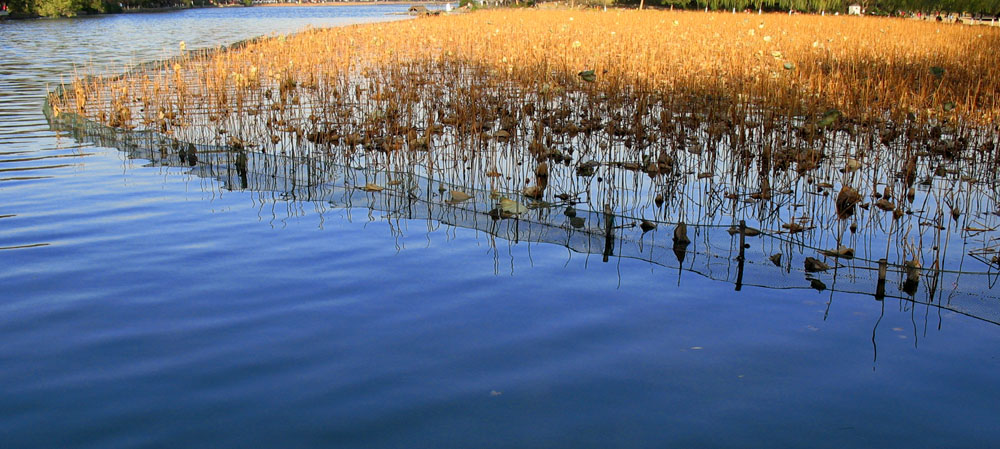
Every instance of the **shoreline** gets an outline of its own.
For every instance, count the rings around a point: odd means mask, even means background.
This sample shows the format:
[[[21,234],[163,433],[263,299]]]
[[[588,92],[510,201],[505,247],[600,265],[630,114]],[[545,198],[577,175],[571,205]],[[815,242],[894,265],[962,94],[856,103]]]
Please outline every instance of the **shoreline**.
[[[296,2],[256,3],[249,7],[296,7],[353,6],[390,5],[444,5],[450,3],[458,4],[458,0],[453,1],[429,0],[424,1],[420,0],[413,1],[397,0],[374,0],[370,1],[348,0],[346,1]],[[85,14],[81,13],[73,17],[89,17],[124,14],[162,13],[195,9],[203,9],[245,7],[244,5],[234,4],[230,5],[178,6],[155,8],[139,8],[125,9],[119,12]],[[8,14],[0,15],[0,22],[11,20],[54,19],[62,17],[49,17],[37,15]]]
[[[126,14],[161,13],[195,9],[206,9],[236,7],[244,7],[241,5],[206,5],[202,6],[177,6],[154,8],[140,8],[124,9],[119,12],[89,13],[81,13],[68,17],[63,16],[55,17],[50,17],[38,15],[9,14],[4,16],[0,16],[0,22],[7,20],[22,20],[45,19],[60,19],[86,17],[108,16]]]

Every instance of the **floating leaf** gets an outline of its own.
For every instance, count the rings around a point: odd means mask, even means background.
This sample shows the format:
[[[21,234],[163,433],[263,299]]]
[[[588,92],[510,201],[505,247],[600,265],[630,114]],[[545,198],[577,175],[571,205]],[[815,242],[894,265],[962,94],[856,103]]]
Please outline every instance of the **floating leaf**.
[[[685,245],[690,243],[690,240],[687,235],[687,227],[685,223],[681,222],[677,226],[674,231],[673,242],[676,245]]]
[[[446,203],[452,204],[456,204],[461,202],[466,201],[472,198],[473,196],[461,191],[453,190],[450,193],[450,198]]]
[[[892,211],[896,208],[895,204],[889,201],[884,198],[878,200],[875,204],[875,206],[882,210],[887,211]]]
[[[847,158],[843,171],[846,173],[851,173],[859,170],[862,166],[861,162],[856,159],[852,158]]]
[[[500,208],[496,207],[486,213],[494,220],[499,220],[509,218],[513,216],[513,215],[503,211]]]
[[[553,204],[545,201],[539,200],[534,200],[526,206],[531,210],[549,208],[553,207]]]
[[[643,233],[656,229],[657,225],[649,220],[643,219],[640,223],[640,228],[643,232]]]
[[[817,272],[829,270],[831,267],[824,262],[814,258],[810,257],[806,257],[804,264],[806,272]]]
[[[855,205],[860,202],[862,198],[858,191],[844,184],[837,197],[835,203],[838,218],[845,219],[853,215],[855,211]]]
[[[952,102],[953,101],[948,101],[943,104],[943,109],[946,113],[956,108],[956,103]]]
[[[504,212],[515,215],[522,214],[528,212],[529,210],[526,206],[515,201],[507,198],[500,198],[500,209]]]
[[[844,246],[840,246],[834,250],[824,250],[820,251],[821,254],[832,257],[838,258],[853,259],[855,253],[855,249]]]
[[[805,229],[805,227],[797,223],[792,222],[794,223],[787,223],[782,225],[783,228],[787,229],[790,233],[794,234],[799,232],[803,232]]]
[[[583,228],[585,224],[585,219],[581,217],[571,217],[570,220],[570,224],[575,228]]]
[[[750,227],[744,227],[744,235],[747,237],[754,237],[760,235],[760,230]],[[734,235],[739,234],[740,231],[738,226],[731,226],[727,231],[730,235]]]
[[[578,73],[579,77],[585,81],[588,82],[595,82],[596,80],[596,74],[594,70],[586,70]]]
[[[536,199],[540,199],[544,194],[544,188],[540,185],[534,185],[526,187],[522,190],[523,195],[529,198]]]
[[[785,62],[782,67],[786,70],[793,70],[795,67],[793,63],[789,62]]]
[[[940,78],[944,75],[945,71],[942,67],[936,66],[932,66],[930,69],[931,74],[936,77]]]
[[[362,188],[364,191],[371,192],[379,192],[385,189],[381,186],[373,183],[366,183],[364,187]]]

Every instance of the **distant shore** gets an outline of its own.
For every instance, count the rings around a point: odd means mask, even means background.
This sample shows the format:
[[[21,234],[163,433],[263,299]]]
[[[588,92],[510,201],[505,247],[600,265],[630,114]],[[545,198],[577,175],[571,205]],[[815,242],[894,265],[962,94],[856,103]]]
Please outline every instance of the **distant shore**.
[[[449,3],[458,4],[458,0],[449,2],[440,0],[424,1],[383,0],[375,1],[362,1],[353,0],[349,1],[299,2],[254,3],[251,7],[302,7],[325,6],[354,6],[377,5],[443,5]],[[119,12],[97,13],[80,13],[79,16],[111,15],[118,14],[153,13],[170,12],[191,9],[225,8],[232,7],[246,7],[238,4],[229,5],[178,6],[150,8],[141,7],[124,9]],[[32,14],[10,14],[6,12],[0,15],[0,21],[9,20],[40,19],[45,17]]]
[[[384,0],[380,1],[339,1],[317,2],[304,2],[300,3],[294,2],[264,3],[254,4],[253,7],[300,7],[323,6],[356,6],[389,4],[402,5],[426,5],[428,4],[441,5],[449,3],[458,3],[457,0],[452,2],[442,1],[413,1],[391,0]]]
[[[244,7],[241,5],[203,5],[199,6],[179,6],[157,7],[145,7],[127,8],[114,12],[93,13],[81,12],[77,13],[74,17],[100,16],[105,15],[130,14],[157,13],[178,11],[192,9],[203,9],[233,7]],[[0,20],[8,19],[13,20],[22,20],[41,19],[58,18],[56,17],[47,17],[34,14],[10,14],[8,15],[0,16]]]

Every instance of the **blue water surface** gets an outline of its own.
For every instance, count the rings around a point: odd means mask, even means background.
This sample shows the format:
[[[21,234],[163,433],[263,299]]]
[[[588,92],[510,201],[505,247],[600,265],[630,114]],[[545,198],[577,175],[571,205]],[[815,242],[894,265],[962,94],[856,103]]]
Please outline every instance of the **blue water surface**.
[[[323,202],[291,201],[266,192],[232,191],[185,168],[148,166],[113,148],[95,146],[51,130],[41,111],[46,91],[82,71],[116,72],[134,64],[176,55],[181,40],[190,48],[211,47],[258,35],[376,20],[400,19],[408,4],[349,7],[231,8],[1,23],[0,75],[0,448],[266,447],[442,448],[889,447],[992,447],[998,440],[1000,329],[994,323],[900,300],[825,291],[743,287],[638,261],[574,253],[559,245],[508,242],[484,233],[422,220],[402,220],[362,208],[334,208]]]

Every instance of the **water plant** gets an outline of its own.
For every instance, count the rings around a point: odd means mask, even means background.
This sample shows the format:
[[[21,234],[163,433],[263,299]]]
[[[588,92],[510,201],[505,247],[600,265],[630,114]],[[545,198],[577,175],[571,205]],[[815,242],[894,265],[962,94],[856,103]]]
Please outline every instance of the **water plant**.
[[[245,178],[253,159],[284,157],[283,169],[308,186],[328,183],[323,166],[356,167],[367,175],[349,181],[367,195],[417,197],[474,210],[494,220],[555,221],[563,226],[611,238],[624,227],[635,227],[643,236],[672,231],[678,260],[709,233],[688,237],[687,223],[733,230],[744,238],[764,234],[778,238],[764,256],[790,270],[795,252],[806,254],[805,271],[823,273],[889,259],[906,273],[939,272],[973,258],[983,271],[995,269],[1000,207],[997,203],[999,55],[982,50],[1000,44],[1000,30],[894,19],[652,11],[554,11],[502,10],[299,33],[254,41],[223,52],[184,52],[180,58],[113,77],[79,79],[49,99],[54,116],[78,116],[133,133],[154,133],[179,142],[224,149],[230,165]],[[182,145],[169,151],[194,166],[212,155]],[[422,190],[402,180],[409,175],[424,180]]]

